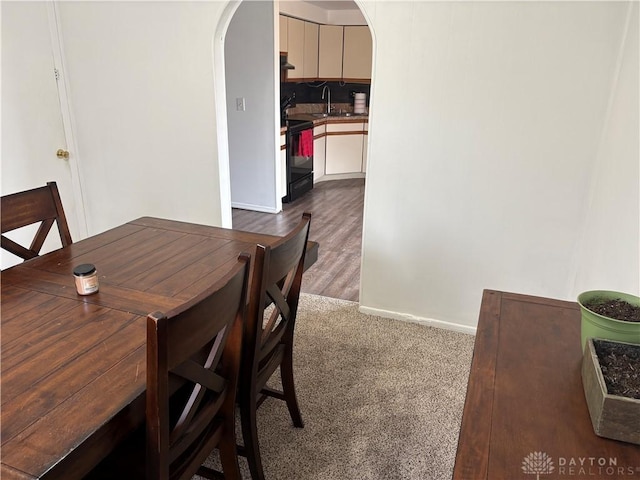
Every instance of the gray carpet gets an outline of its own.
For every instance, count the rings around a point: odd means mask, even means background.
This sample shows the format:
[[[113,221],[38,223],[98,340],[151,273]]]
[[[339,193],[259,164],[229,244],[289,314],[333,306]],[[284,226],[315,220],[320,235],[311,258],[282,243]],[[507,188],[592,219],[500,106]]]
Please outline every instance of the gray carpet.
[[[284,402],[269,398],[258,410],[258,427],[263,463],[267,480],[434,480],[451,478],[474,340],[470,335],[362,314],[356,303],[303,293],[297,321],[294,353],[296,388],[305,426],[302,430],[293,427]],[[240,465],[245,479],[250,479],[246,460],[240,457]],[[208,461],[219,466],[215,451]]]

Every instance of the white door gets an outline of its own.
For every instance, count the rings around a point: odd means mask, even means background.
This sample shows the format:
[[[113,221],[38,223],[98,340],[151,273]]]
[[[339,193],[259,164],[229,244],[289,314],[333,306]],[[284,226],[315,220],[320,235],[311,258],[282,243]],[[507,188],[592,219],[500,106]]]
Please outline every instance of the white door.
[[[50,21],[52,2],[1,2],[1,52],[2,68],[1,191],[3,195],[44,185],[48,181],[57,181],[65,212],[74,241],[86,236],[83,210],[73,151],[70,152],[71,159],[59,158],[56,154],[57,150],[69,151],[65,138],[62,111],[66,104],[61,107],[56,71],[61,75],[61,69],[54,64],[54,52],[58,45],[52,45],[52,38],[57,37],[55,26],[53,36]],[[55,226],[44,248],[50,250],[59,247],[60,243]],[[2,250],[2,269],[21,261]],[[15,239],[28,238],[35,229],[14,234]]]

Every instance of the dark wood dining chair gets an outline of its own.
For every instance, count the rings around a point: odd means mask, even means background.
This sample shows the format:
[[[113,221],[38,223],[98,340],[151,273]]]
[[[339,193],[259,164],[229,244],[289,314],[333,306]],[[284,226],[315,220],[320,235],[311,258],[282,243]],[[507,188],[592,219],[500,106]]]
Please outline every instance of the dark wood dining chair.
[[[165,314],[156,311],[147,317],[147,361],[146,428],[140,430],[118,448],[89,474],[86,479],[121,479],[174,480],[191,479],[195,474],[208,478],[241,479],[238,463],[235,432],[236,395],[241,357],[243,326],[246,312],[249,269],[249,255],[242,254],[233,268],[224,279],[182,306]],[[203,463],[216,446],[219,450],[223,473],[204,467]]]
[[[60,197],[56,182],[48,182],[45,186],[29,190],[6,195],[1,197],[1,248],[25,260],[38,256],[45,240],[55,221],[59,232],[61,242],[63,247],[72,244],[72,240]],[[36,223],[41,223],[29,248],[25,247],[6,237],[5,233]]]
[[[293,338],[311,217],[311,213],[304,213],[301,222],[286,236],[271,247],[257,245],[249,299],[249,306],[243,341],[243,354],[238,399],[240,410],[244,447],[239,448],[239,454],[246,456],[253,480],[263,480],[264,476],[259,447],[256,417],[258,408],[268,396],[286,401],[293,425],[302,429],[303,423],[295,392],[293,370]],[[281,371],[282,392],[268,387],[266,383],[279,366]]]

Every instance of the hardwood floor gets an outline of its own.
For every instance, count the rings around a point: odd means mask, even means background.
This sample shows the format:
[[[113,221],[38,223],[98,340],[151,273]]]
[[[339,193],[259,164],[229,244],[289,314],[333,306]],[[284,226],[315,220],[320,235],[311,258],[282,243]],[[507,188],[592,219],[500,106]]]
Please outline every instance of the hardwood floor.
[[[302,292],[355,301],[359,300],[360,267],[365,179],[350,179],[321,182],[314,185],[313,189],[291,204],[284,204],[282,213],[276,214],[265,213],[236,209],[232,211],[233,228],[249,231],[278,235],[283,235],[289,232],[299,221],[303,212],[308,211],[312,213],[310,239],[319,242],[318,261],[303,275]]]

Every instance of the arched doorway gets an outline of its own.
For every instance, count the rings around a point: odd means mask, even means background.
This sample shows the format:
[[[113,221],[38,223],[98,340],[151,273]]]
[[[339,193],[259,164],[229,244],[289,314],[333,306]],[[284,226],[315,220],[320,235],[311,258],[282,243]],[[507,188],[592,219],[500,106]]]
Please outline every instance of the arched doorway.
[[[269,98],[263,104],[272,104],[272,111],[253,124],[268,130],[271,142],[263,148],[264,152],[273,152],[270,175],[278,175],[279,143],[280,70],[279,53],[275,40],[278,36],[278,8],[271,2],[235,2],[228,4],[217,31],[214,55],[216,79],[216,97],[225,100],[217,102],[220,179],[227,184],[221,185],[221,192],[227,191],[221,202],[226,226],[275,234],[285,233],[294,220],[285,215],[291,206],[287,205],[284,212],[278,214],[278,218],[270,218],[273,211],[263,215],[261,220],[236,222],[238,210],[233,210],[234,169],[233,146],[234,137],[243,139],[246,131],[238,130],[233,120],[234,116],[247,116],[254,113],[249,111],[254,101],[237,88],[239,81],[249,80],[246,89],[251,93],[251,88],[257,89],[256,85],[264,82],[250,83],[261,75],[270,82],[274,79],[271,91],[261,93]],[[350,201],[360,209],[351,223],[337,221],[346,210],[338,208],[332,221],[325,225],[312,221],[312,233],[315,228],[337,229],[327,236],[326,229],[318,233],[323,239],[323,254],[327,257],[320,258],[317,267],[326,269],[321,273],[310,277],[324,277],[325,287],[318,286],[308,292],[329,296],[357,300],[359,293],[359,275],[361,264],[361,246],[364,203],[364,179],[360,185],[343,185],[343,194],[347,187]],[[250,61],[243,62],[231,57],[230,52],[248,58],[255,53],[239,48],[229,48],[229,42],[242,37],[243,48],[256,41],[255,37],[260,32],[250,31],[253,26],[250,22],[260,18],[259,10],[254,3],[260,3],[265,24],[269,12],[273,17],[272,38],[261,41],[271,49],[262,55],[271,55],[270,62],[271,70],[267,72],[263,63],[256,70]],[[315,97],[308,97],[309,101],[319,101],[322,82],[315,82]],[[336,203],[318,207],[318,212],[324,212],[323,216],[336,207]],[[243,65],[248,69],[229,75],[229,68],[241,68]],[[246,101],[246,111],[239,114],[237,108]],[[340,284],[349,286],[344,288],[335,287],[332,291],[327,287]],[[350,251],[344,254],[344,244],[349,244]],[[339,243],[335,249],[331,249],[331,241]],[[244,23],[245,32],[235,28]],[[370,108],[373,98],[368,89]],[[271,10],[266,12],[264,4],[270,5]],[[369,135],[366,140],[364,147],[368,147]],[[339,81],[331,88],[337,90]],[[266,212],[269,210],[248,209]],[[373,34],[369,26],[373,45]],[[341,295],[340,290],[349,292]],[[353,98],[344,100],[353,102]],[[329,191],[325,195],[334,195]],[[235,75],[236,80],[230,80]]]

